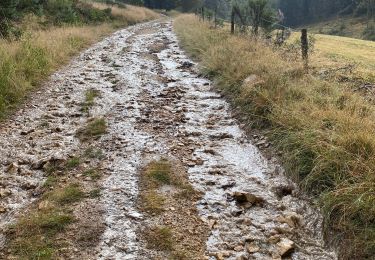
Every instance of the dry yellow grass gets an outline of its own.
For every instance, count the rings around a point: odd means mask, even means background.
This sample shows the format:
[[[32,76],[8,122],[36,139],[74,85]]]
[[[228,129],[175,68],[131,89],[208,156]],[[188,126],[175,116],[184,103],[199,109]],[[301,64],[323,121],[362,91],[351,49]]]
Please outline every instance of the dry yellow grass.
[[[365,79],[375,79],[375,42],[345,37],[320,34],[313,34],[315,41],[315,49],[311,57],[310,65],[318,70],[320,69],[344,67],[348,65],[354,65],[354,74]],[[297,41],[300,35],[299,33],[294,33],[289,41]]]
[[[35,46],[45,49],[49,53],[48,62],[50,63],[54,63],[53,61],[60,63],[66,61],[71,55],[76,53],[83,47],[88,46],[102,37],[113,31],[113,27],[109,24],[104,24],[96,26],[83,26],[55,27],[45,30],[38,30],[29,32],[19,41],[14,41],[0,40],[0,51],[4,51],[4,54],[14,57],[26,42],[30,42]]]
[[[357,64],[365,69],[375,71],[375,42],[356,39],[352,38],[336,36],[317,34],[316,37],[316,43],[317,57],[322,56],[330,58],[330,59],[338,62],[342,61],[348,63],[352,63]]]
[[[93,2],[92,3],[94,7],[102,10],[107,8],[111,8],[112,12],[112,15],[125,19],[129,24],[133,24],[138,23],[142,21],[145,21],[155,19],[160,17],[161,16],[157,13],[149,9],[142,7],[134,6],[130,5],[126,5],[126,8],[120,8],[116,6],[109,6],[105,4],[101,3]]]
[[[280,51],[273,48],[260,40],[256,41],[239,35],[230,35],[228,30],[215,30],[210,28],[209,24],[200,22],[192,15],[182,15],[175,20],[175,27],[182,44],[191,55],[200,60],[204,72],[216,80],[218,86],[228,95],[236,107],[240,107],[244,117],[246,116],[253,127],[265,129],[277,149],[282,152],[284,165],[291,176],[307,191],[316,197],[324,212],[327,234],[335,233],[340,235],[332,239],[341,243],[340,259],[367,259],[375,255],[375,111],[375,107],[358,94],[354,93],[350,87],[329,81],[324,81],[311,75],[304,75],[301,62],[290,60]],[[257,84],[243,85],[243,80],[254,73],[261,79]],[[371,52],[371,48],[361,47],[364,52]],[[346,49],[345,54],[349,56],[350,49]]]
[[[305,27],[308,28],[310,32],[316,33],[333,35],[337,35],[355,38],[359,39],[363,39],[363,32],[367,26],[367,22],[366,17],[360,17],[344,16],[342,17],[334,17],[331,19],[324,21],[306,25]]]

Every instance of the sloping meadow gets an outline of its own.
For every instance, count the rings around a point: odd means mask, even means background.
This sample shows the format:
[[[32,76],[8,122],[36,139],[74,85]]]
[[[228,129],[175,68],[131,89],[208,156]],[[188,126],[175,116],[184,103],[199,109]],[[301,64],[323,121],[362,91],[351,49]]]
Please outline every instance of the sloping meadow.
[[[314,197],[322,209],[325,219],[325,230],[329,241],[340,246],[340,255],[342,259],[369,259],[375,255],[375,108],[361,96],[345,86],[321,80],[304,73],[300,62],[284,58],[279,51],[274,49],[261,40],[253,40],[243,36],[230,35],[227,29],[211,29],[209,24],[199,22],[193,15],[180,15],[175,22],[175,28],[183,46],[192,56],[200,61],[204,72],[209,76],[216,80],[218,88],[225,92],[234,107],[238,107],[243,115],[254,128],[265,130],[275,147],[282,155],[282,160],[287,171],[294,180]],[[243,84],[244,80],[251,75],[258,80]]]

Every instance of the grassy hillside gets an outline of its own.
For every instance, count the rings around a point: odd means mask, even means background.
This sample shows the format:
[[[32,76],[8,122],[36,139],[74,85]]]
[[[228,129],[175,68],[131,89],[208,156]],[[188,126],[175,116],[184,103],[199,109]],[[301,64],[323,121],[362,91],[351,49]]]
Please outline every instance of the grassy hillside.
[[[310,64],[316,73],[328,73],[329,76],[342,81],[352,81],[357,88],[362,83],[375,83],[375,42],[345,37],[320,34],[314,34],[315,43],[314,44],[314,51],[310,57]],[[294,33],[288,42],[294,42],[299,41],[300,33]]]
[[[217,86],[226,93],[233,106],[240,108],[242,114],[241,118],[247,118],[247,125],[261,130],[273,141],[275,149],[281,152],[284,165],[288,173],[308,192],[313,196],[321,207],[325,218],[325,230],[330,239],[339,245],[341,259],[371,259],[375,254],[375,132],[375,107],[361,95],[353,91],[352,86],[335,82],[304,73],[301,62],[293,59],[282,49],[275,49],[260,40],[256,41],[239,35],[230,35],[227,30],[212,30],[208,24],[199,22],[194,16],[184,15],[175,20],[175,28],[185,49],[194,57],[200,60],[204,72],[217,81]],[[256,75],[259,79],[246,85],[242,83],[250,75]],[[325,49],[318,46],[318,52],[323,53],[322,57],[328,61],[335,60],[327,54],[324,54]],[[348,58],[352,58],[351,50],[345,50],[342,55]]]
[[[370,35],[364,35],[367,26],[367,22],[365,17],[358,17],[346,16],[344,17],[339,17],[331,19],[317,23],[306,25],[302,27],[310,28],[311,32],[322,34],[333,35],[362,39],[375,40],[375,31],[372,36]]]
[[[24,16],[22,20],[16,25],[24,31],[20,39],[11,40],[9,39],[0,39],[0,118],[2,118],[25,98],[29,92],[40,85],[43,80],[60,66],[64,64],[74,55],[91,44],[118,28],[159,17],[158,14],[145,8],[127,5],[126,8],[111,7],[111,14],[113,18],[100,23],[86,24],[65,24],[61,27],[52,25],[46,26],[52,18],[45,16],[39,17],[31,14]],[[105,9],[110,7],[103,4],[98,5],[94,3],[94,7]]]

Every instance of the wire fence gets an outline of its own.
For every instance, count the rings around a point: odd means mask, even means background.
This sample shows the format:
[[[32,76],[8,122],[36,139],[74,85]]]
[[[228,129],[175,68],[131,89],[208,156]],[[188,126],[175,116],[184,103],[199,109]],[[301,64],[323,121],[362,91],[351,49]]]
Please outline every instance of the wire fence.
[[[270,24],[274,27],[282,28],[281,33],[277,32],[275,43],[281,46],[287,39],[291,33],[295,33],[300,32],[301,34],[300,43],[302,59],[304,64],[304,68],[306,72],[308,72],[309,47],[310,48],[308,33],[307,35],[307,29],[301,29],[301,30],[294,28],[278,23],[276,18],[272,21],[264,18],[260,18],[261,21],[266,22]],[[196,10],[196,14],[201,20],[206,21],[211,21],[212,18],[214,18],[213,22],[215,23],[215,29],[217,26],[217,10],[209,10],[202,7]],[[225,20],[231,24],[230,28],[232,35],[235,31],[235,26],[236,24],[235,19],[236,15],[240,20],[242,25],[240,26],[245,26],[245,20],[242,15],[239,9],[233,6],[232,10],[231,17],[230,21]],[[285,33],[286,30],[289,33]]]

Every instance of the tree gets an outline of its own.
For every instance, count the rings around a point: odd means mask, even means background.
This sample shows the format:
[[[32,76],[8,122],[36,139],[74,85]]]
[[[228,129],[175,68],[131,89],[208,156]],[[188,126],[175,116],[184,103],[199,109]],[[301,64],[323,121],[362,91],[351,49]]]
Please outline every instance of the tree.
[[[181,7],[183,12],[189,12],[195,9],[203,4],[201,0],[181,0],[180,3]]]
[[[273,16],[273,12],[271,10],[269,6],[269,2],[266,0],[249,0],[248,5],[250,24],[252,27],[253,34],[257,36],[259,33],[259,27],[263,27],[266,31],[272,25],[275,19]]]

